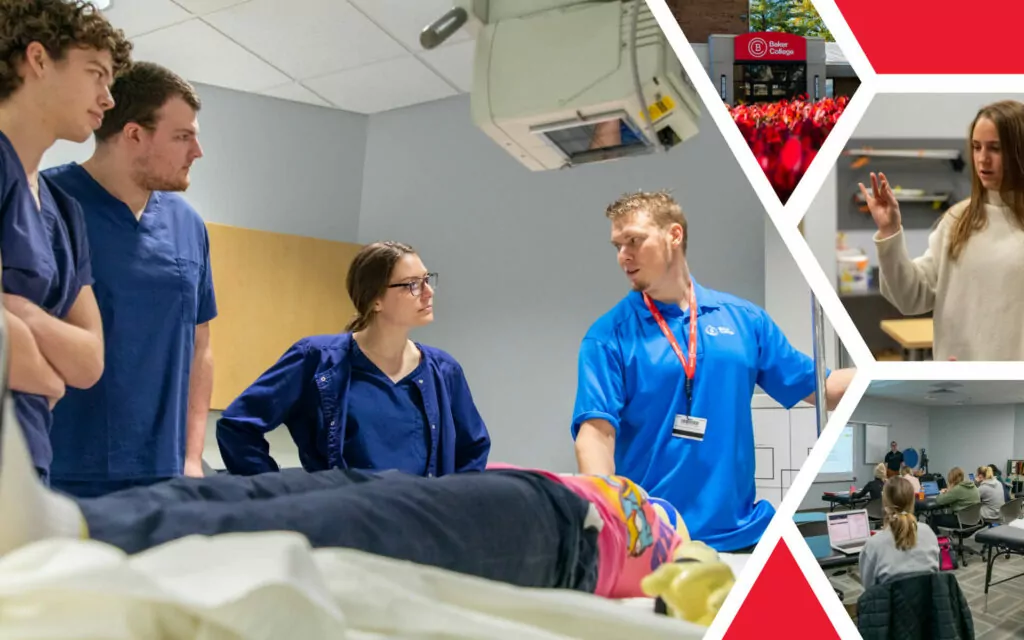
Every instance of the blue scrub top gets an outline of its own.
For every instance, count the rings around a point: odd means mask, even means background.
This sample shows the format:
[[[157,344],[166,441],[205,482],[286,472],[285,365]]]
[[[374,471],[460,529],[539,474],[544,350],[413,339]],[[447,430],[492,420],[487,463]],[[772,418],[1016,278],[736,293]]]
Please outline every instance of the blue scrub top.
[[[9,139],[0,132],[0,258],[3,264],[2,277],[3,291],[26,298],[57,318],[64,318],[75,302],[81,289],[92,284],[89,245],[81,210],[77,203],[43,175],[38,182],[41,207],[37,207],[20,160]],[[49,473],[53,454],[50,439],[52,418],[47,397],[12,391],[15,413],[25,433],[29,449],[35,466],[44,477]]]
[[[217,425],[218,444],[227,470],[233,474],[252,475],[280,469],[270,454],[265,434],[284,424],[295,442],[303,469],[312,472],[331,468],[410,469],[437,476],[485,469],[490,447],[489,433],[475,405],[464,372],[456,359],[442,350],[417,343],[423,357],[417,374],[406,379],[415,381],[416,391],[404,388],[387,397],[380,393],[382,386],[372,390],[364,373],[368,362],[349,333],[306,337],[293,345],[224,411]],[[430,427],[430,449],[415,441],[415,414],[411,405],[418,401]],[[372,403],[379,400],[394,404],[373,409]],[[349,430],[354,424],[360,433],[350,437]],[[405,447],[386,452],[388,447]],[[396,428],[405,435],[396,437]],[[370,427],[380,432],[367,433]]]
[[[686,413],[685,376],[683,367],[643,300],[642,294],[634,291],[594,324],[583,339],[579,355],[579,375],[572,430],[574,439],[582,422],[597,418],[607,420],[617,431],[615,451],[616,473],[632,479],[652,495],[670,501],[682,515],[692,538],[721,551],[734,551],[757,544],[775,511],[768,501],[756,501],[754,444],[751,399],[757,385],[787,409],[812,394],[815,388],[814,360],[795,350],[766,312],[753,304],[730,295],[707,289],[695,283],[698,311],[697,367],[693,383],[693,416],[707,419],[703,442],[672,436],[675,416]],[[655,302],[685,353],[689,336],[689,308]]]
[[[352,353],[352,376],[349,389],[348,411],[344,446],[345,456],[350,468],[385,470],[393,469],[414,475],[436,476],[437,471],[436,455],[437,441],[437,428],[430,429],[421,391],[426,366],[422,360],[415,370],[396,383],[379,369],[354,343]]]
[[[105,372],[92,389],[71,391],[55,408],[52,435],[54,446],[53,478],[58,487],[61,481],[100,481],[173,477],[183,474],[189,385],[196,327],[217,316],[206,227],[198,213],[177,193],[154,192],[139,220],[127,206],[108,192],[76,163],[46,171],[47,178],[59,184],[82,204],[92,253],[94,289],[103,322],[105,341]]]

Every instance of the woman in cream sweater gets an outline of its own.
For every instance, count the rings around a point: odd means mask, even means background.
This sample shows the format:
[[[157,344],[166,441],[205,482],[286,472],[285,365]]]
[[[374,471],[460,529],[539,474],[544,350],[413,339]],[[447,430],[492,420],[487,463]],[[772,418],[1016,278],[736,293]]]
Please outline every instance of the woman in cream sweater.
[[[934,359],[939,360],[1024,360],[1024,175],[1024,103],[1007,100],[987,105],[979,111],[970,127],[972,197],[954,205],[943,215],[930,237],[925,255],[911,259],[903,236],[899,204],[884,174],[871,174],[871,192],[859,184],[879,233],[874,236],[878,254],[881,294],[906,316],[934,312]]]

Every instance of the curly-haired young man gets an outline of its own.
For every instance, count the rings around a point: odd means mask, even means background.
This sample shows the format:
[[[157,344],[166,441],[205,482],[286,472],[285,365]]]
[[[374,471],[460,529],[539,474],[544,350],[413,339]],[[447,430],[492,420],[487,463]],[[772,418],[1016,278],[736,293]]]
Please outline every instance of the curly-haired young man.
[[[34,464],[43,479],[47,478],[53,454],[48,434],[52,421],[51,410],[68,387],[89,388],[100,378],[105,364],[101,320],[92,286],[90,255],[81,209],[75,200],[39,174],[39,165],[44,152],[58,140],[85,142],[102,123],[105,112],[114,105],[109,89],[115,75],[130,64],[131,44],[86,0],[0,0],[0,254],[3,260],[2,280],[5,321],[12,339],[9,379],[17,415],[28,441]]]

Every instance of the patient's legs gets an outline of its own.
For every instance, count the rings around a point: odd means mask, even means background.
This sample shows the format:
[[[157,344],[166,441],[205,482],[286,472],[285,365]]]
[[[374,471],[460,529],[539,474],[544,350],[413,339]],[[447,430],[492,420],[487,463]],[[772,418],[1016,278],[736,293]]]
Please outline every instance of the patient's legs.
[[[232,501],[209,501],[199,497],[172,501],[151,499],[156,487],[126,491],[99,499],[78,501],[88,523],[90,538],[102,540],[132,553],[191,534],[291,530],[305,535],[314,547],[347,547],[523,586],[572,588],[593,592],[597,569],[597,531],[583,529],[589,503],[567,488],[533,473],[522,471],[496,471],[477,474],[460,474],[431,479],[396,474],[365,481],[359,478],[345,486],[263,499]],[[200,490],[211,480],[195,484]]]
[[[300,469],[286,469],[279,471],[250,476],[222,474],[200,478],[179,477],[158,484],[127,489],[88,500],[94,504],[122,504],[131,503],[135,509],[150,509],[158,506],[194,500],[214,502],[232,502],[267,499],[322,490],[329,490],[390,476],[392,472],[374,473],[364,471],[334,469],[311,473]]]

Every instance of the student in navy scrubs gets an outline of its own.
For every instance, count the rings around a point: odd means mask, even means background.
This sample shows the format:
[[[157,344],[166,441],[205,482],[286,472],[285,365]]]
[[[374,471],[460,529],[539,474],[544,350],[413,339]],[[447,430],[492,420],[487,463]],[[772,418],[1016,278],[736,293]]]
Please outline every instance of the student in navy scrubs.
[[[410,246],[393,242],[369,244],[354,259],[347,276],[347,288],[358,315],[342,334],[313,336],[299,341],[225,410],[217,425],[217,440],[228,472],[245,476],[278,470],[263,434],[285,424],[298,448],[301,464],[308,472],[334,468],[389,470],[429,477],[485,469],[490,446],[488,431],[475,406],[462,367],[446,352],[409,340],[410,330],[432,322],[435,275],[430,273]]]
[[[89,246],[79,205],[39,171],[40,158],[58,139],[85,143],[114,103],[109,90],[114,75],[128,64],[131,47],[121,31],[113,28],[89,3],[58,0],[0,0],[0,137],[0,252],[3,256],[2,283],[5,321],[14,346],[10,355],[10,380],[17,417],[24,430],[35,469],[47,481],[53,454],[50,438],[51,409],[69,390],[93,386],[104,370],[104,349],[101,320],[93,290]]]
[[[217,314],[210,263],[209,240],[203,219],[180,194],[189,187],[191,164],[203,155],[198,139],[197,114],[201,105],[195,90],[181,78],[156,64],[137,62],[117,78],[111,90],[116,104],[97,131],[95,154],[82,165],[71,163],[43,173],[81,203],[92,253],[92,273],[104,329],[106,364],[104,376],[89,390],[70,390],[54,412],[52,485],[78,497],[98,496],[132,486],[150,484],[181,475],[202,476],[202,455],[212,388],[213,366],[209,323]]]

